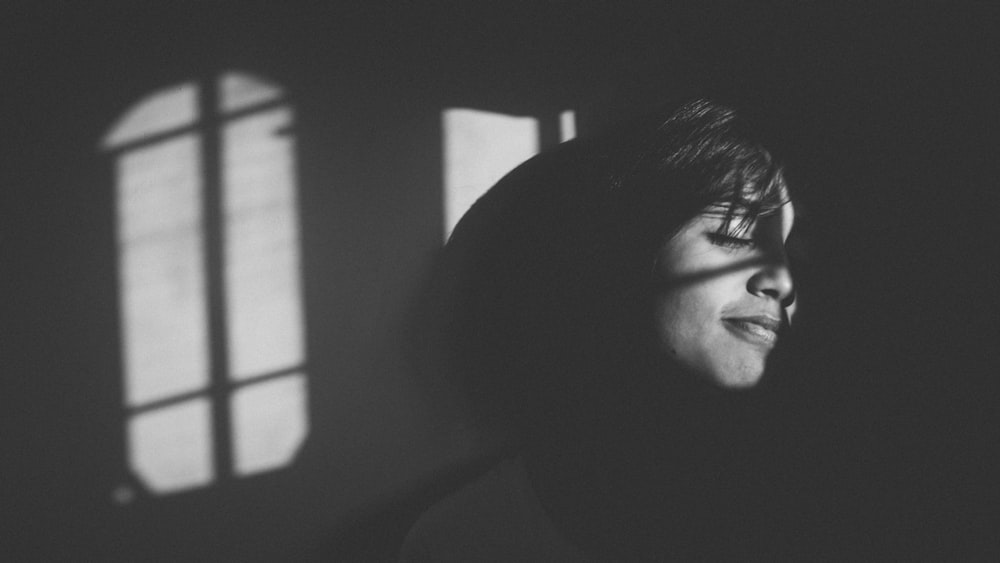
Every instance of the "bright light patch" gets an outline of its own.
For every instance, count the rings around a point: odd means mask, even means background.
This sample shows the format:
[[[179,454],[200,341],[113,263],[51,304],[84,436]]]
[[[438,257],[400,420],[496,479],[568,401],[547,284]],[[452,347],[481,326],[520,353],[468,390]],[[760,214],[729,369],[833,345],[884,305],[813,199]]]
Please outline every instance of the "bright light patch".
[[[291,111],[283,108],[240,118],[225,126],[223,139],[224,157],[223,203],[225,218],[225,272],[231,377],[240,380],[300,365],[304,358],[303,331],[299,273],[298,238],[292,139],[279,132],[291,122]]]
[[[301,374],[294,374],[246,386],[235,391],[232,398],[233,435],[235,471],[237,475],[247,475],[280,468],[291,463],[308,432],[305,377]]]
[[[576,137],[576,123],[575,112],[572,110],[566,110],[560,113],[560,142],[564,142],[572,139]]]
[[[131,109],[114,125],[101,143],[104,148],[114,148],[122,144],[142,139],[159,133],[193,124],[198,117],[197,103],[198,91],[196,84],[188,83],[161,90],[152,94]]]
[[[204,295],[205,277],[203,260],[201,183],[198,140],[191,134],[128,152],[119,158],[117,190],[119,232],[121,307],[123,325],[126,405],[136,406],[204,388],[209,380],[206,304]]]
[[[445,239],[449,236],[456,223],[475,201],[510,170],[536,153],[539,145],[538,122],[535,118],[515,116],[469,109],[447,109],[443,114],[444,150],[444,197]]]
[[[128,465],[152,493],[170,493],[206,485],[216,480],[268,471],[290,464],[308,432],[303,312],[301,286],[292,111],[283,101],[283,89],[246,74],[228,71],[217,80],[218,107],[198,107],[203,102],[194,83],[157,91],[126,112],[101,143],[115,158],[122,341]],[[232,444],[233,465],[216,467],[220,457],[212,436]],[[128,503],[135,497],[125,485],[114,492],[115,502]],[[218,284],[223,303],[210,301],[209,287]],[[205,209],[218,198],[221,215],[206,215]],[[209,323],[209,311],[223,310],[222,323]],[[226,354],[213,360],[212,352],[222,347],[212,339],[224,341]],[[205,247],[221,239],[221,248]]]
[[[129,420],[128,430],[129,448],[129,461],[132,469],[154,493],[163,494],[202,486],[212,481],[214,476],[211,435],[211,408],[207,399],[198,398],[136,415]]]
[[[283,94],[282,89],[276,86],[246,74],[237,72],[228,72],[219,79],[219,110],[225,112],[231,112],[279,99]]]

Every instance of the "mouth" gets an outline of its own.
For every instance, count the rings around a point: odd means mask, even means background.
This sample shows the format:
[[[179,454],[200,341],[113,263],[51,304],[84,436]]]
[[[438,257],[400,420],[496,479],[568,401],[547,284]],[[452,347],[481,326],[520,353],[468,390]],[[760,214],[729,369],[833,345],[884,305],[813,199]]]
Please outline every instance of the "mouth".
[[[777,343],[778,337],[785,327],[781,321],[769,316],[759,315],[760,316],[737,317],[723,318],[726,328],[738,337],[753,344],[771,349]]]

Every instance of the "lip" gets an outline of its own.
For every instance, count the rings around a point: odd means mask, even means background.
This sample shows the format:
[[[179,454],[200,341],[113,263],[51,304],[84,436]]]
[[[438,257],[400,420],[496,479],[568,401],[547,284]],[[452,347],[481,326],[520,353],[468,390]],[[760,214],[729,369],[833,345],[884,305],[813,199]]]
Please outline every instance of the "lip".
[[[723,319],[726,327],[737,336],[744,340],[754,344],[769,348],[773,347],[776,343],[780,334],[785,330],[786,326],[782,321],[767,315],[753,315],[740,317],[728,317]]]

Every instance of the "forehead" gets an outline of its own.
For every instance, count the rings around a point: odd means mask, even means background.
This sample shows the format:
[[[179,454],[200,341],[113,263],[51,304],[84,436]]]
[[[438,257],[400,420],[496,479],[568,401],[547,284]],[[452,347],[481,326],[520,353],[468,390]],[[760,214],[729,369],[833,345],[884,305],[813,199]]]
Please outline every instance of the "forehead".
[[[787,208],[792,206],[792,198],[782,171],[779,167],[774,172],[763,177],[746,178],[729,183],[728,189],[724,190],[715,201],[707,206],[703,211],[706,215],[722,217],[735,222],[734,228],[743,228],[761,218],[773,215],[789,215]],[[794,209],[790,212],[794,217]]]
[[[793,227],[795,219],[795,207],[791,198],[787,198],[775,208],[762,210],[754,216],[747,209],[725,204],[713,204],[704,209],[699,218],[708,219],[710,224],[714,225],[721,231],[725,231],[735,234],[753,232],[760,228],[768,226],[779,226],[783,236],[787,237]]]
[[[789,235],[794,225],[795,219],[795,209],[794,204],[791,199],[788,199],[777,212],[764,218],[765,219],[769,218],[779,224],[783,238],[787,238]]]

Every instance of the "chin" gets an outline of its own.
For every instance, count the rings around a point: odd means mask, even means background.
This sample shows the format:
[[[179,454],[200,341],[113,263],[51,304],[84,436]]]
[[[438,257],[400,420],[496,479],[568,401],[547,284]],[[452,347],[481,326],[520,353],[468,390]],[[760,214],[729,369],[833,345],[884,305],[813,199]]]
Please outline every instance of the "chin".
[[[750,389],[756,386],[759,382],[761,378],[760,376],[739,376],[741,377],[730,378],[717,381],[717,384],[721,387],[734,390],[746,389]]]
[[[736,390],[753,388],[760,382],[764,374],[763,365],[752,365],[742,364],[737,366],[728,366],[724,369],[713,370],[709,376],[709,380],[720,388]]]

